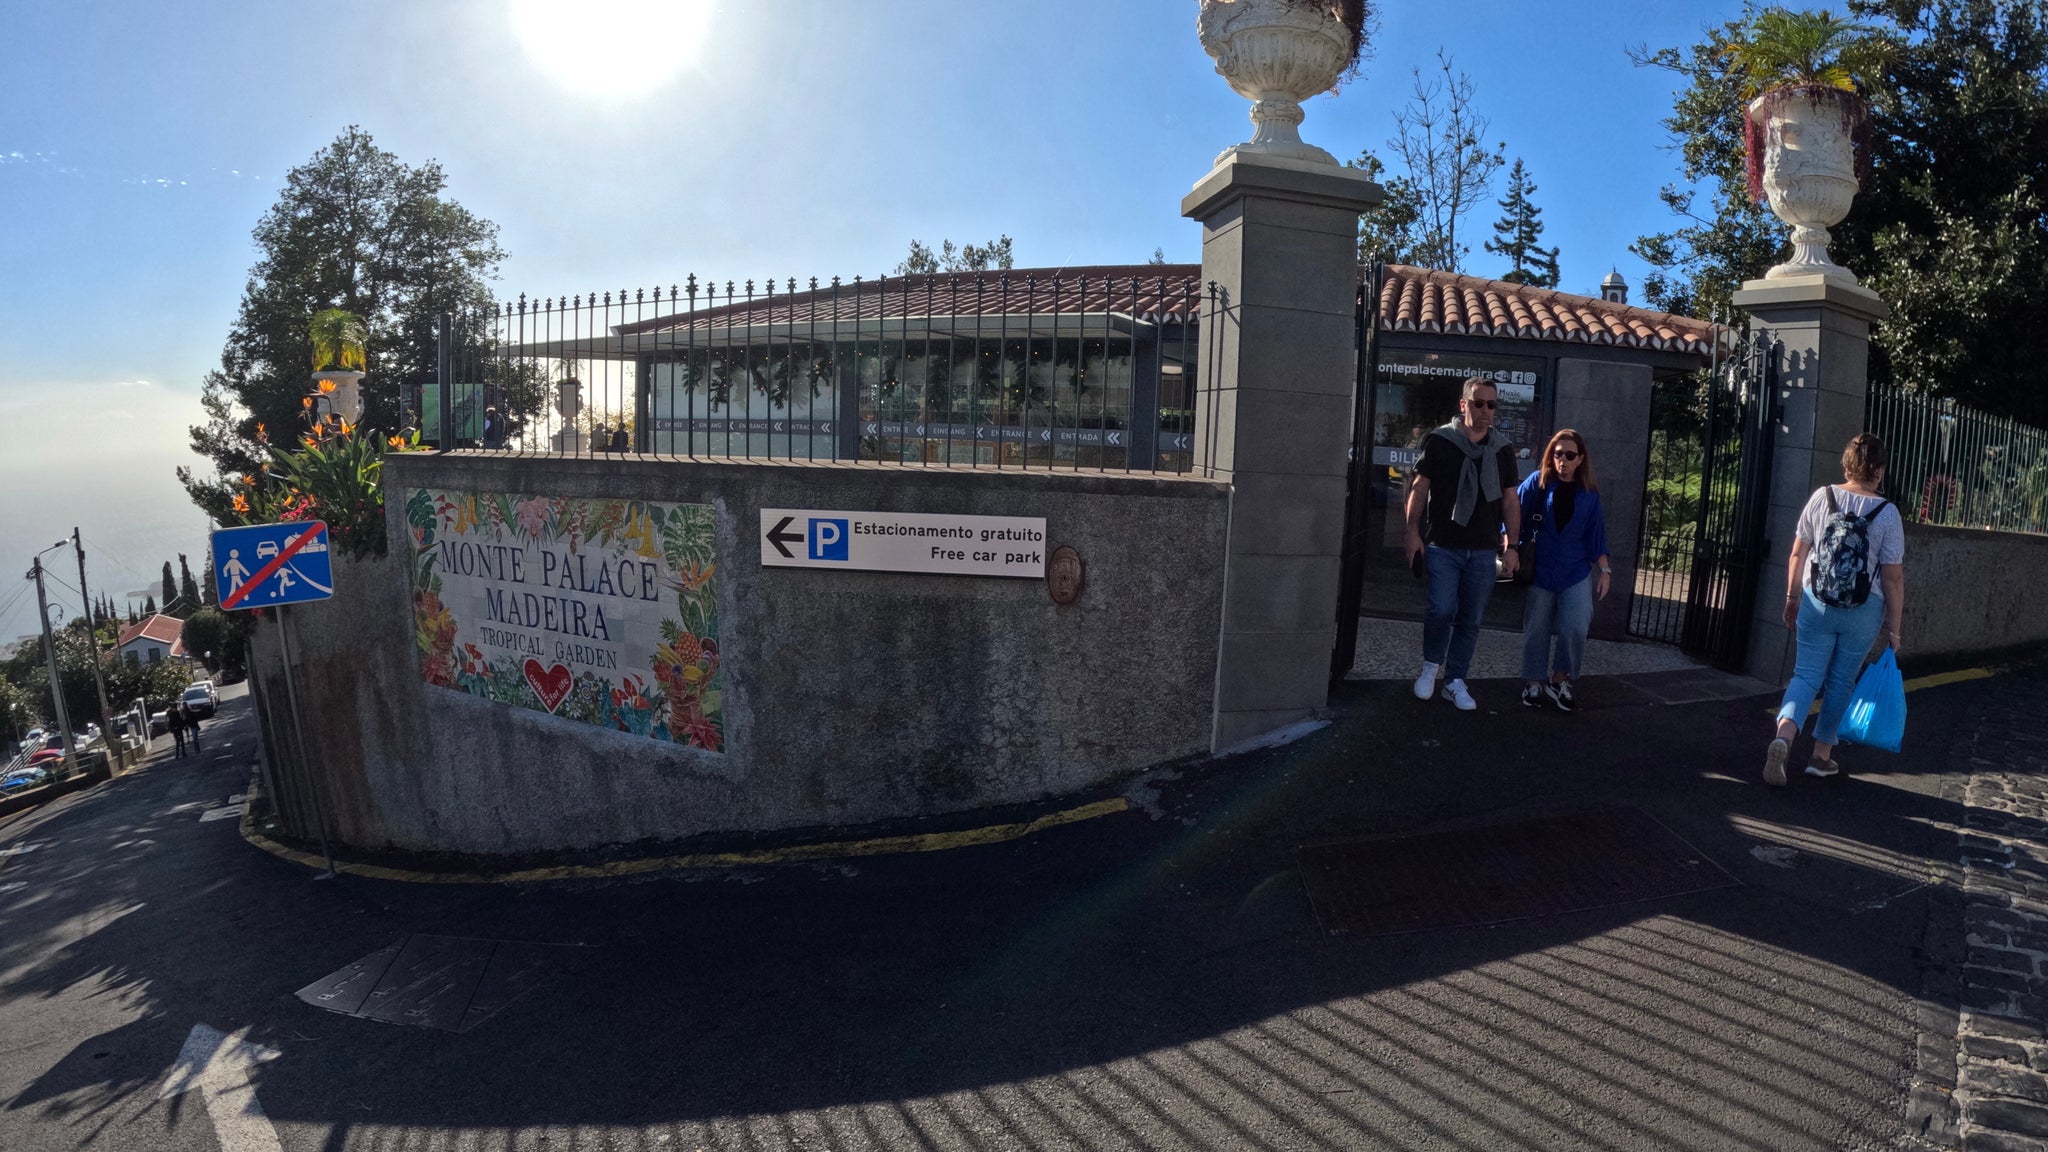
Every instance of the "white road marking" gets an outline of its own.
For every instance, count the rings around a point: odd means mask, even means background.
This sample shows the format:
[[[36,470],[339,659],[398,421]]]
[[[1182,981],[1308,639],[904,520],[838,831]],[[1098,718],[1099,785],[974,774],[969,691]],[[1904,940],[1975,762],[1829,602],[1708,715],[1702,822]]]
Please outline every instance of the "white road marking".
[[[230,818],[240,817],[246,810],[246,801],[208,810],[202,813],[199,818],[200,822],[207,822]]]
[[[250,1074],[256,1064],[280,1057],[278,1051],[246,1041],[247,1026],[228,1036],[203,1023],[194,1025],[157,1097],[163,1100],[194,1089],[201,1091],[213,1120],[221,1152],[282,1152],[281,1140],[258,1102]]]

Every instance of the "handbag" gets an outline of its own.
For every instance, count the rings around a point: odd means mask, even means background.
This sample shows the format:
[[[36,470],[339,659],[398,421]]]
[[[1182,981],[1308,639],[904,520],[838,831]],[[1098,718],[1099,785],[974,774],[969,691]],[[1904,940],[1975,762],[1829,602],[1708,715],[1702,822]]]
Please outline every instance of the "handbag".
[[[1879,658],[1867,667],[1858,679],[1838,735],[1839,739],[1896,753],[1901,747],[1906,717],[1906,703],[1902,677],[1896,662],[1894,650],[1888,644]]]
[[[1526,537],[1516,545],[1519,558],[1517,569],[1513,576],[1514,583],[1523,584],[1533,583],[1538,553],[1538,541],[1543,515],[1540,504],[1538,510],[1531,513],[1531,527]]]

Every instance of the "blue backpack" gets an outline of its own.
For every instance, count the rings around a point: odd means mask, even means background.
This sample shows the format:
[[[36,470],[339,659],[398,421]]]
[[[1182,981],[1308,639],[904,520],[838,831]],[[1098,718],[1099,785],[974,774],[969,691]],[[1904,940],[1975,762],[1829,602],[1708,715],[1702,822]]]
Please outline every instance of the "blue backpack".
[[[1809,585],[1817,600],[1830,607],[1853,608],[1867,602],[1871,587],[1869,563],[1869,528],[1889,503],[1883,499],[1868,513],[1860,516],[1844,511],[1837,502],[1833,485],[1826,488],[1829,516],[1821,531],[1810,562]]]

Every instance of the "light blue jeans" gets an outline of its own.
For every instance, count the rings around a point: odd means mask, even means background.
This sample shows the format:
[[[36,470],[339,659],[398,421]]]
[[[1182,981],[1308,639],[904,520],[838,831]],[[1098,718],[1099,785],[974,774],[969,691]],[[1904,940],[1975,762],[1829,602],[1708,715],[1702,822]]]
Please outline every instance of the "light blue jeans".
[[[1796,621],[1796,667],[1785,691],[1778,718],[1801,726],[1817,695],[1823,702],[1813,730],[1814,741],[1834,745],[1860,670],[1883,623],[1883,600],[1875,594],[1858,608],[1842,608],[1823,605],[1808,591],[1804,591]]]
[[[1579,675],[1594,606],[1593,577],[1590,573],[1585,579],[1560,591],[1552,591],[1530,583],[1525,589],[1525,602],[1522,677],[1525,681],[1542,681],[1548,678],[1547,671],[1559,672],[1572,679]],[[1554,657],[1552,653],[1553,636],[1555,640]]]
[[[1480,623],[1493,590],[1497,572],[1497,552],[1492,549],[1452,549],[1429,545],[1426,552],[1428,604],[1424,627],[1424,661],[1441,665],[1444,682],[1466,678],[1478,643]]]

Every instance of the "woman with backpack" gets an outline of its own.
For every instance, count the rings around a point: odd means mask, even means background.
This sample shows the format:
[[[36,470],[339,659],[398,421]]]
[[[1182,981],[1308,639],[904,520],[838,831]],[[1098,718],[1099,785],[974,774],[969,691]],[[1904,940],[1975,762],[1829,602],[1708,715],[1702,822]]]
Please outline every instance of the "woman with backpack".
[[[1547,703],[1567,713],[1576,709],[1573,682],[1579,674],[1596,599],[1604,600],[1610,588],[1611,567],[1602,506],[1587,445],[1576,429],[1559,430],[1547,444],[1539,470],[1522,481],[1518,493],[1522,520],[1517,543],[1535,546],[1533,572],[1525,592],[1521,704],[1540,709]]]
[[[1813,730],[1813,751],[1804,773],[1825,779],[1840,772],[1831,754],[1858,674],[1879,635],[1897,650],[1904,603],[1904,533],[1900,511],[1880,494],[1889,456],[1883,441],[1866,433],[1852,439],[1841,457],[1845,483],[1815,490],[1800,516],[1788,566],[1783,621],[1796,632],[1796,665],[1779,710],[1775,735],[1768,748],[1764,776],[1766,784],[1784,787],[1791,744],[1817,695],[1823,702]]]

